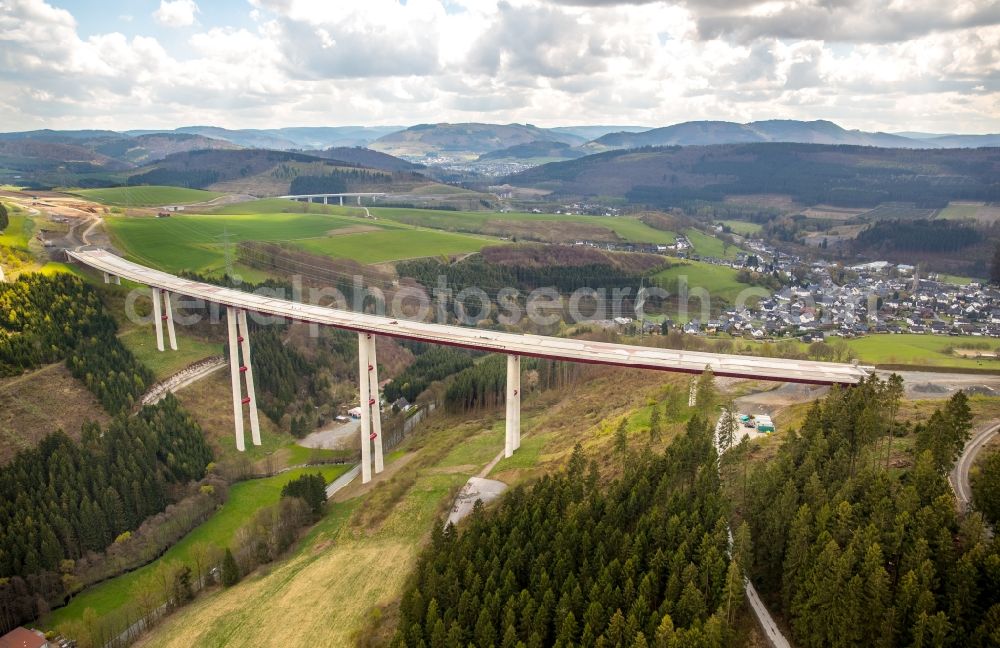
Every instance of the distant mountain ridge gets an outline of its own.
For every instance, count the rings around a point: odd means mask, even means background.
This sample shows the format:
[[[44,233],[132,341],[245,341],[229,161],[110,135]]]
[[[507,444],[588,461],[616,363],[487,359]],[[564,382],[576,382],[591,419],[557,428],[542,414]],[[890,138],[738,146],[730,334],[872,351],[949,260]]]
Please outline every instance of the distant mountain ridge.
[[[558,142],[576,146],[584,144],[587,139],[571,133],[540,128],[530,124],[438,123],[414,125],[404,130],[383,136],[370,145],[372,149],[407,159],[415,160],[430,156],[443,156],[473,160],[482,154],[534,142]]]
[[[725,121],[691,121],[641,132],[626,132],[610,133],[585,144],[582,148],[590,153],[650,146],[705,146],[710,145],[771,142],[871,146],[886,148],[972,148],[984,146],[1000,146],[1000,135],[949,135],[918,137],[890,133],[847,130],[828,120],[803,121],[795,120],[765,120],[743,124]]]
[[[332,147],[345,147],[364,146],[384,135],[401,130],[402,126],[289,127],[269,129],[229,129],[213,126],[196,125],[182,127],[172,130],[134,130],[124,132],[130,135],[139,135],[157,133],[183,133],[196,134],[232,143],[245,148],[262,148],[278,150],[307,149],[324,149]]]
[[[504,181],[516,187],[544,189],[561,198],[604,196],[622,197],[635,204],[673,208],[696,201],[721,202],[729,197],[767,194],[788,196],[800,205],[824,204],[847,207],[870,207],[889,202],[904,202],[927,208],[940,208],[955,200],[1000,202],[1000,149],[983,147],[975,149],[913,149],[805,143],[752,142],[703,146],[671,146],[609,151],[573,160],[546,164],[506,177]]]

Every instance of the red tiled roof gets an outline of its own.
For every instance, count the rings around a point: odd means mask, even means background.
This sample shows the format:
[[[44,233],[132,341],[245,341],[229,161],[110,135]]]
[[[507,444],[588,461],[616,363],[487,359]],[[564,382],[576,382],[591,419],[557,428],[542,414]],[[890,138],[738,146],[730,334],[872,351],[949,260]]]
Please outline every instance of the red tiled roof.
[[[4,635],[0,639],[0,648],[41,648],[47,645],[46,639],[38,634],[32,631],[22,627],[18,627]]]

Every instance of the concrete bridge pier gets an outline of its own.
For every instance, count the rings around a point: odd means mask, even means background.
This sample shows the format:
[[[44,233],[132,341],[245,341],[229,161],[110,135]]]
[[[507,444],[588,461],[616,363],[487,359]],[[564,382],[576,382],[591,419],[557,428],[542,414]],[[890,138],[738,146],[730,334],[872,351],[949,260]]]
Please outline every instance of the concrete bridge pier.
[[[344,198],[342,194],[340,197],[339,195],[339,202],[340,206],[344,206]]]
[[[322,204],[324,205],[328,205],[328,196],[323,196],[323,200]]]
[[[374,474],[380,474],[384,468],[383,445],[380,410],[379,393],[379,384],[376,353],[376,345],[374,336],[369,335],[368,354],[368,365],[371,390],[371,397],[368,402],[375,401],[372,405],[372,427],[370,437],[374,443]]]
[[[172,304],[169,292],[156,288],[152,288],[153,314],[154,324],[156,333],[157,349],[162,352],[164,349],[164,338],[163,323],[166,322],[167,326],[167,333],[171,350],[177,351],[177,346],[176,335],[172,311]]]
[[[358,206],[361,206],[362,204],[362,196],[358,195],[357,198],[357,202]]]
[[[162,352],[164,351],[163,318],[165,317],[162,313],[162,301],[161,290],[157,288],[152,288],[153,315],[156,338],[157,349]]]
[[[243,405],[250,405],[251,438],[255,445],[260,445],[259,416],[257,410],[250,354],[249,338],[245,310],[227,306],[227,321],[229,340],[230,369],[232,386],[236,447],[241,452],[245,450],[245,443]],[[245,379],[247,396],[242,397],[243,389],[241,384]],[[243,365],[240,361],[241,348],[243,353]]]
[[[381,473],[384,467],[378,386],[377,366],[374,335],[367,333],[359,333],[359,375],[361,422],[360,434],[362,470],[362,483],[367,483],[371,480],[372,470],[372,449],[374,444],[374,461],[375,473]]]
[[[520,445],[520,357],[516,355],[507,355],[506,407],[506,418],[504,456],[509,458]]]

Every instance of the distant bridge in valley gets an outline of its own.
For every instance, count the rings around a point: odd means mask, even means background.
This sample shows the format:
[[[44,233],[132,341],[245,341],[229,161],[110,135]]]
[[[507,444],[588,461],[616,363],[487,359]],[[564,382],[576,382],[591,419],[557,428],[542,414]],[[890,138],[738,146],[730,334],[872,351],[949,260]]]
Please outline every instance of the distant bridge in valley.
[[[376,197],[388,195],[383,192],[349,192],[347,193],[328,193],[308,194],[286,195],[280,196],[278,198],[303,202],[315,202],[319,200],[325,205],[330,204],[330,199],[335,199],[339,200],[339,205],[344,206],[344,198],[356,198],[358,205],[362,205],[362,198],[371,198],[372,203]]]

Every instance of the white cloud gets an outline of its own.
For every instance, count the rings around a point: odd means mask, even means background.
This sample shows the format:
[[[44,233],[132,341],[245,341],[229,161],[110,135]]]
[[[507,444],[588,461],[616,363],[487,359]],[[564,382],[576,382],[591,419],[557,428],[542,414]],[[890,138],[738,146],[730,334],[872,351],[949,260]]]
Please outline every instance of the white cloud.
[[[163,25],[171,27],[185,27],[193,25],[196,19],[196,15],[199,11],[197,4],[192,0],[161,0],[159,7],[153,14],[157,22]]]
[[[827,24],[813,28],[797,25],[797,37],[751,19],[788,18],[791,8],[819,5],[813,0],[783,0],[779,2],[688,0],[622,3],[597,0],[407,0],[252,0],[250,23],[196,25],[197,6],[189,0],[161,3],[161,8],[185,5],[189,11],[171,24],[196,24],[194,32],[182,44],[154,32],[130,38],[116,32],[81,37],[73,14],[38,0],[0,0],[0,124],[7,128],[160,127],[207,122],[228,127],[482,121],[544,124],[601,123],[660,125],[696,119],[752,120],[770,118],[830,119],[852,128],[892,130],[1000,131],[1000,26],[988,23],[991,0],[941,8],[941,28],[930,28],[931,0],[892,0],[893,17],[908,6],[918,14],[892,40],[883,27],[876,38],[850,43],[827,40],[829,34],[857,22],[843,11],[868,11],[869,0],[838,0]],[[728,15],[726,28],[708,34],[704,29],[706,17]],[[735,34],[741,14],[757,32]]]

